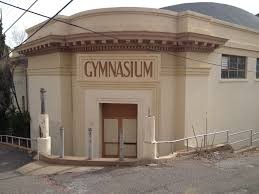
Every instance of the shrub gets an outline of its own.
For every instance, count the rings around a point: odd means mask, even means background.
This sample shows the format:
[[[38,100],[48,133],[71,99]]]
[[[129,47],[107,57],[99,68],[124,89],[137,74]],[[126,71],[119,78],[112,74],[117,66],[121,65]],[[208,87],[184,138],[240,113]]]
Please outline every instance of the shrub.
[[[30,136],[30,115],[28,111],[20,112],[15,110],[17,109],[13,106],[11,106],[6,112],[5,114],[0,116],[0,134],[4,134],[16,136],[21,137],[25,137],[29,138]]]
[[[9,120],[9,128],[13,129],[13,134],[14,136],[25,137],[30,137],[30,115],[28,111],[24,111],[26,112],[14,112],[10,114],[9,115],[8,122]]]

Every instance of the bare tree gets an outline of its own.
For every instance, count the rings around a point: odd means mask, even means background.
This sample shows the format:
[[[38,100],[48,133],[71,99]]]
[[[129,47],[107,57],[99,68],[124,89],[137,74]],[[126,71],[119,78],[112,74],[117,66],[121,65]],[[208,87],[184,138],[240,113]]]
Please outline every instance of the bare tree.
[[[11,99],[10,103],[14,105],[15,102],[16,106],[16,107],[20,113],[22,112],[20,106],[18,102],[15,85],[14,82],[14,74],[16,66],[17,65],[11,65],[11,62],[9,56],[9,52],[10,48],[4,44],[5,36],[6,35],[2,35],[3,37],[2,43],[4,46],[3,45],[4,50],[1,54],[2,57],[0,61],[1,71],[1,87],[2,85],[1,90],[5,89],[10,92]],[[23,31],[19,31],[16,29],[15,28],[12,32],[12,41],[15,45],[16,46],[23,42],[26,36],[26,33]],[[0,97],[4,94],[3,91],[0,91],[1,94]],[[5,104],[7,105],[9,104],[4,103],[2,106]],[[13,101],[12,99],[14,99],[14,103]]]
[[[7,59],[3,59],[1,60],[0,61],[1,66],[0,71],[0,108],[0,117],[3,117],[10,106],[12,102],[11,99],[11,90],[12,84],[11,77],[11,73],[9,70],[7,63]]]
[[[25,39],[26,38],[26,34],[24,30],[19,30],[16,28],[14,28],[11,33],[11,40],[14,45],[13,45],[14,47],[17,46],[22,43]],[[12,85],[11,86],[11,91],[12,95],[14,98],[16,105],[17,108],[19,112],[22,112],[20,106],[18,102],[15,86],[14,81],[14,74],[16,66],[17,65],[10,65],[11,79],[12,77],[11,81]]]
[[[11,66],[10,70],[11,76],[11,92],[15,100],[16,106],[19,112],[21,113],[22,111],[19,104],[16,92],[16,90],[14,82],[14,75],[15,67],[17,66]]]
[[[13,31],[12,29],[11,36],[12,43],[14,44],[14,47],[20,44],[25,40],[26,36],[26,32],[23,30],[19,30],[16,28],[15,27]]]

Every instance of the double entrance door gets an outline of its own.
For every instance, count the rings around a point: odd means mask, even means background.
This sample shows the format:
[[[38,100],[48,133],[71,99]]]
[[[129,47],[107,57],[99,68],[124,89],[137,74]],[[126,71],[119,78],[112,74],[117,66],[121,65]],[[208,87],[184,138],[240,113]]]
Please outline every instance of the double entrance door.
[[[120,130],[123,130],[123,136],[124,142],[123,151],[124,157],[133,158],[137,157],[137,104],[116,104],[106,103],[102,104],[103,122],[103,157],[119,157],[120,153]]]

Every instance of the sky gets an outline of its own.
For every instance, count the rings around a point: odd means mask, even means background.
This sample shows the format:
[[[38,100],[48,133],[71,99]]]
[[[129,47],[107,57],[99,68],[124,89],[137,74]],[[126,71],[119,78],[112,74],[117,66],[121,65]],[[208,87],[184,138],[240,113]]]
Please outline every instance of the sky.
[[[82,11],[101,8],[114,7],[140,7],[157,8],[184,3],[197,2],[193,0],[74,0],[66,9],[61,12],[62,15],[71,15]],[[36,24],[45,20],[44,18],[28,13],[26,13],[18,23],[6,33],[6,43],[12,47],[16,45],[15,44],[12,37],[15,31],[19,33],[32,26]],[[30,10],[36,12],[49,16],[52,16],[62,8],[70,0],[38,0]],[[254,14],[259,13],[259,0],[215,0],[212,2],[222,3],[232,5],[246,10]],[[8,28],[23,12],[23,11],[5,5],[0,2],[0,8],[2,9],[3,25],[4,30]],[[35,0],[0,0],[27,9]],[[197,0],[200,2],[208,2],[208,0]]]

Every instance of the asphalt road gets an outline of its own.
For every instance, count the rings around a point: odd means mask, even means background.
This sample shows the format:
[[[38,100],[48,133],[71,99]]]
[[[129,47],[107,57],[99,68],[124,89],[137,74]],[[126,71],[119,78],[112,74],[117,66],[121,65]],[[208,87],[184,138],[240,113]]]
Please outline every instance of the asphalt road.
[[[187,194],[206,193],[220,193],[243,194],[259,193],[259,153],[257,152],[239,156],[235,156],[225,159],[212,160],[196,158],[188,159],[179,159],[168,164],[149,166],[142,166],[122,168],[113,167],[98,169],[92,171],[68,173],[56,175],[24,176],[15,172],[16,168],[32,160],[26,153],[0,145],[0,193],[57,193],[141,193],[182,193]]]

